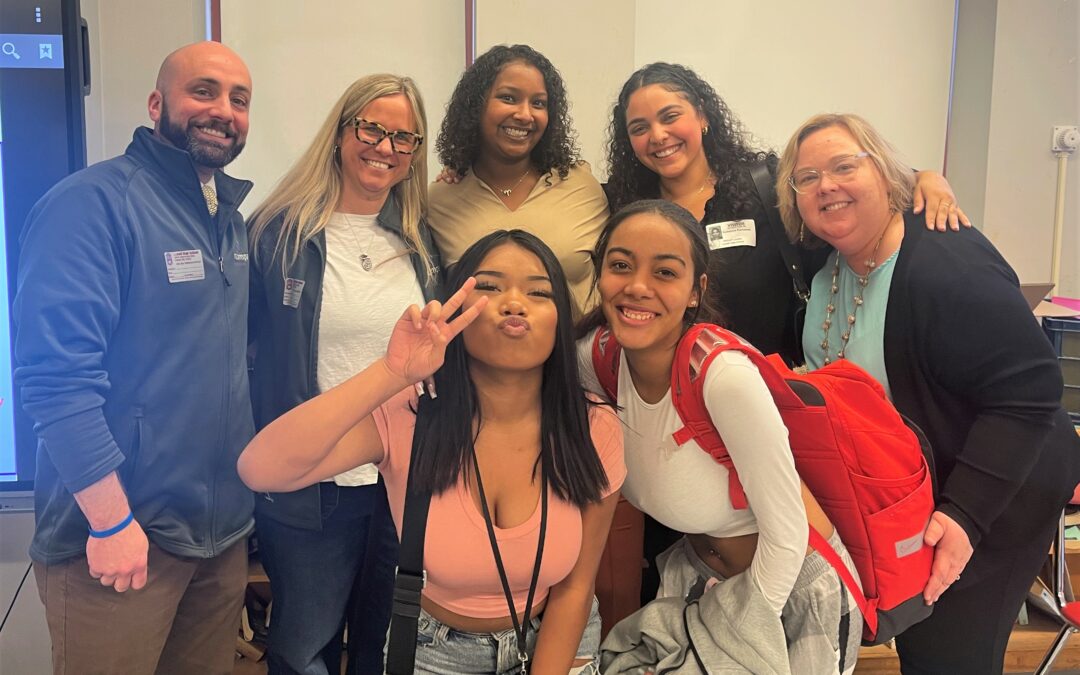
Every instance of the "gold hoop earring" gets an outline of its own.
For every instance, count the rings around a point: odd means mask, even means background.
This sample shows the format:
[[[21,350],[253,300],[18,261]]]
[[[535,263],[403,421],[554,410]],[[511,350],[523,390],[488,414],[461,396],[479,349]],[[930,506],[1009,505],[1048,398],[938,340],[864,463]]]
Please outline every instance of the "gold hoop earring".
[[[702,136],[708,135],[709,131],[709,126],[705,125],[702,130]]]

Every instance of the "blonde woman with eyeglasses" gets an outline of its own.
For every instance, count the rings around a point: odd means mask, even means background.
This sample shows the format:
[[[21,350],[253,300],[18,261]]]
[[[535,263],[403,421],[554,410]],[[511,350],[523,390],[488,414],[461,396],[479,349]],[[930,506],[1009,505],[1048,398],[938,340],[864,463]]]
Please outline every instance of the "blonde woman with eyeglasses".
[[[438,279],[438,258],[426,224],[425,111],[415,83],[407,77],[383,74],[366,76],[351,84],[333,107],[308,148],[251,217],[252,266],[250,326],[253,350],[252,397],[257,430],[296,406],[341,383],[379,358],[403,305],[422,304],[435,296]],[[270,579],[274,600],[268,652],[269,673],[320,675],[339,672],[343,626],[348,626],[348,673],[381,672],[383,647],[390,611],[398,541],[383,488],[374,465],[364,465],[295,492],[258,494],[256,498],[256,523],[262,561]]]
[[[931,441],[937,476],[937,509],[927,525],[923,543],[934,548],[934,563],[923,601],[935,605],[932,615],[896,638],[903,673],[1000,674],[1009,634],[1029,586],[1045,560],[1058,517],[1080,478],[1080,443],[1061,405],[1062,375],[1053,351],[1020,292],[1015,272],[980,231],[966,228],[951,236],[930,236],[911,210],[913,177],[885,139],[866,121],[854,115],[826,114],[811,118],[794,133],[779,164],[776,187],[788,236],[810,247],[827,244],[835,249],[813,280],[802,342],[811,369],[846,358],[878,378],[898,410],[917,424]]]

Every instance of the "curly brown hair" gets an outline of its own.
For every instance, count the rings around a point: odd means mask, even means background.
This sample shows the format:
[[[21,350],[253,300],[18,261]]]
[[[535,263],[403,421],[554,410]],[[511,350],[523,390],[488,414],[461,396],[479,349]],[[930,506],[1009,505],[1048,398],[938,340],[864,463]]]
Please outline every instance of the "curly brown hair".
[[[635,200],[658,198],[660,194],[660,177],[637,160],[626,125],[627,108],[631,94],[644,87],[657,84],[684,97],[707,119],[708,133],[702,136],[702,146],[711,171],[716,178],[715,198],[717,206],[727,213],[736,214],[752,208],[756,201],[754,185],[744,177],[743,166],[766,157],[767,153],[753,149],[746,144],[744,128],[713,88],[693,71],[682,65],[657,62],[645,66],[633,73],[623,86],[613,110],[608,133],[608,159],[610,173],[607,190],[612,213]]]
[[[548,123],[545,131],[530,157],[533,165],[541,174],[555,170],[563,180],[580,157],[570,115],[565,86],[561,74],[546,57],[527,45],[496,45],[480,56],[462,75],[450,98],[436,143],[438,155],[443,165],[463,176],[467,173],[478,158],[481,150],[481,133],[480,122],[492,86],[503,67],[510,63],[521,62],[536,68],[543,77],[548,99]]]

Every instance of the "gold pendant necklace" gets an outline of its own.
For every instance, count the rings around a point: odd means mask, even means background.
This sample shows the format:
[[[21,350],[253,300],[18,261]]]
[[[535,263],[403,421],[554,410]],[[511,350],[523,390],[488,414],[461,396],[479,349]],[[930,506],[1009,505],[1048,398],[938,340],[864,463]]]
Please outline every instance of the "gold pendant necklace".
[[[513,190],[516,189],[531,172],[531,166],[511,187],[504,189],[496,188],[497,192],[501,193],[503,196],[503,198],[509,198],[511,195]]]
[[[691,199],[695,198],[703,192],[705,188],[711,185],[715,185],[716,180],[710,171],[705,179],[696,191],[681,198],[684,199]],[[661,195],[665,200],[679,203],[669,190],[667,190],[661,183]]]

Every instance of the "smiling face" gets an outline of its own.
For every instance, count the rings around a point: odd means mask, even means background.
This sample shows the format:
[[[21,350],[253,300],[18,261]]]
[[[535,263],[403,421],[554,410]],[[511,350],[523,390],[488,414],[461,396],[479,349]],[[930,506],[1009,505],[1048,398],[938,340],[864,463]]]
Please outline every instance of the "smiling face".
[[[628,351],[674,348],[684,330],[684,317],[689,309],[699,304],[705,281],[704,274],[698,275],[694,272],[690,240],[680,228],[659,214],[646,212],[629,216],[612,232],[604,252],[598,285],[603,313],[619,344]]]
[[[463,305],[466,309],[484,295],[490,299],[479,317],[463,331],[464,346],[472,362],[503,370],[518,371],[542,368],[554,348],[558,315],[553,296],[552,283],[541,261],[535,254],[513,243],[505,243],[489,251],[473,274],[477,281],[476,286]]]
[[[504,162],[515,162],[527,159],[542,137],[548,125],[548,94],[542,73],[536,68],[523,62],[512,62],[505,65],[498,74],[489,92],[481,120],[481,141],[483,154]]]
[[[823,174],[817,185],[803,194],[796,194],[796,205],[807,228],[846,256],[862,251],[874,238],[878,237],[891,214],[887,182],[871,157],[857,159],[858,169],[850,179],[839,183],[830,176]],[[793,173],[806,169],[822,169],[833,166],[839,157],[855,155],[863,151],[853,135],[844,127],[832,126],[813,132],[800,143]]]
[[[168,57],[162,67],[156,88],[149,96],[148,111],[158,137],[189,153],[202,179],[207,181],[214,170],[229,164],[243,149],[248,131],[251,94],[251,80],[247,68],[235,53],[218,43],[199,43],[178,50]]]
[[[342,190],[338,209],[347,213],[372,214],[379,212],[392,188],[407,178],[413,155],[395,152],[389,137],[384,138],[375,146],[358,140],[354,126],[343,126],[339,132],[340,165],[342,176]],[[415,117],[406,95],[398,93],[378,98],[369,103],[357,114],[358,118],[377,123],[390,132],[402,131],[417,132]],[[423,152],[422,145],[416,152]]]
[[[626,108],[626,128],[634,153],[640,162],[662,178],[673,179],[680,177],[689,170],[707,170],[707,159],[702,147],[702,131],[707,123],[705,117],[681,93],[667,89],[663,85],[653,84],[642,87],[629,96]]]

